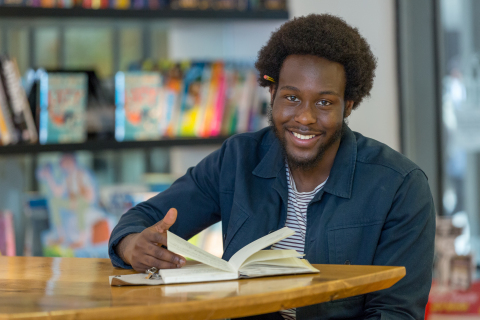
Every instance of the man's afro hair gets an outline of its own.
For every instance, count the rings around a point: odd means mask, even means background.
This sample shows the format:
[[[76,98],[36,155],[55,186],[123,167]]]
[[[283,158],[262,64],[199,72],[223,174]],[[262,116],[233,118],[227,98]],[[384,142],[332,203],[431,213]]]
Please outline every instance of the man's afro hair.
[[[259,52],[255,66],[259,72],[259,84],[264,87],[271,86],[271,82],[263,78],[264,75],[270,76],[278,83],[280,70],[286,57],[293,54],[315,55],[344,65],[346,77],[345,100],[354,100],[354,110],[369,93],[373,85],[373,80],[375,75],[376,59],[366,41],[359,33],[357,29],[350,26],[341,18],[327,14],[311,14],[307,16],[296,18],[283,24],[279,29],[274,32],[268,42]]]

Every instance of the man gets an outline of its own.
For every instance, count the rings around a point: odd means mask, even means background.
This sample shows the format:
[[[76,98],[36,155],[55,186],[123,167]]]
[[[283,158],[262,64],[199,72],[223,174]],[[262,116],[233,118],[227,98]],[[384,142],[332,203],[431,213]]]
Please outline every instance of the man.
[[[434,242],[435,216],[432,198],[425,174],[411,161],[383,144],[351,131],[344,121],[369,93],[372,86],[376,61],[365,40],[341,19],[328,15],[311,15],[286,22],[261,50],[256,64],[260,85],[269,87],[271,95],[271,126],[254,133],[239,134],[227,140],[220,149],[204,159],[164,192],[132,209],[121,218],[110,239],[110,255],[114,265],[126,268],[130,266],[142,272],[151,267],[164,268],[182,267],[184,259],[155,244],[166,244],[166,229],[187,239],[217,221],[222,220],[224,259],[228,259],[241,247],[273,231],[288,226],[296,231],[295,235],[274,245],[273,248],[294,248],[302,253],[309,262],[323,264],[392,265],[406,267],[406,276],[391,288],[369,294],[282,312],[283,318],[314,319],[422,319],[431,283]],[[281,316],[277,313],[268,315],[273,318]]]

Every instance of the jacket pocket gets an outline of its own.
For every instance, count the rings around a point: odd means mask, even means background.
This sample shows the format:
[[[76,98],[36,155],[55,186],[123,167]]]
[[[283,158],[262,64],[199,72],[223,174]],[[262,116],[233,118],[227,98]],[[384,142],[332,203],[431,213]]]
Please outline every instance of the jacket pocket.
[[[368,265],[372,264],[376,248],[381,232],[383,225],[383,221],[378,220],[374,221],[368,221],[348,224],[348,225],[330,228],[328,231],[328,248],[329,264],[347,264]]]

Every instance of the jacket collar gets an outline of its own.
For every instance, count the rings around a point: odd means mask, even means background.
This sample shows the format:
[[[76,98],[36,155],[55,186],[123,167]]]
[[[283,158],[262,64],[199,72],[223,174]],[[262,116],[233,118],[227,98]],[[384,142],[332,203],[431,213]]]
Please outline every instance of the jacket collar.
[[[267,152],[260,162],[253,171],[252,173],[257,176],[263,178],[274,178],[280,174],[285,173],[285,160],[280,142],[271,128],[266,135],[262,144],[266,146],[271,145],[270,146]]]
[[[356,138],[352,130],[347,126],[345,126],[340,145],[336,155],[334,163],[330,173],[329,178],[323,189],[324,191],[336,196],[344,198],[351,198],[357,154],[357,145]],[[265,145],[270,145],[269,149],[252,173],[257,176],[263,178],[274,178],[278,177],[282,180],[281,175],[285,175],[285,161],[280,142],[271,129],[264,140]]]

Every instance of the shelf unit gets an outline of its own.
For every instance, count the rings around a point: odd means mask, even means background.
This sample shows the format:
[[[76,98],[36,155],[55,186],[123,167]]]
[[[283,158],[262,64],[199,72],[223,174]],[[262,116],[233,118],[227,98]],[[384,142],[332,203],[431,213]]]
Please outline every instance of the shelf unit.
[[[229,137],[212,137],[210,138],[183,138],[167,139],[143,141],[130,141],[120,142],[113,140],[90,140],[83,143],[53,144],[47,144],[43,145],[37,144],[22,144],[3,146],[0,147],[0,156],[6,155],[31,154],[35,154],[47,152],[63,152],[86,151],[118,150],[121,149],[147,149],[163,147],[184,146],[215,145],[221,144]]]
[[[289,15],[287,10],[263,10],[251,11],[229,10],[192,10],[164,8],[156,10],[144,9],[88,9],[79,7],[69,8],[52,8],[9,6],[0,6],[0,18],[25,19],[47,18],[52,19],[84,18],[93,19],[145,19],[149,20],[162,19],[213,20],[221,21],[236,20],[244,21],[253,20],[287,20]],[[85,151],[113,150],[128,149],[147,149],[161,147],[208,145],[219,145],[228,137],[213,137],[211,138],[180,138],[164,139],[153,141],[136,141],[118,142],[114,140],[89,140],[83,143],[53,144],[44,145],[34,144],[23,144],[4,146],[0,146],[0,156],[26,154],[37,154],[45,152],[71,152],[80,150]]]
[[[227,20],[231,19],[242,20],[259,20],[288,19],[288,12],[283,10],[240,11],[236,10],[176,10],[167,8],[158,10],[136,9],[121,10],[119,9],[100,9],[70,8],[51,8],[29,7],[8,7],[0,6],[0,17],[5,18],[98,18],[131,19],[191,19],[204,19]]]

